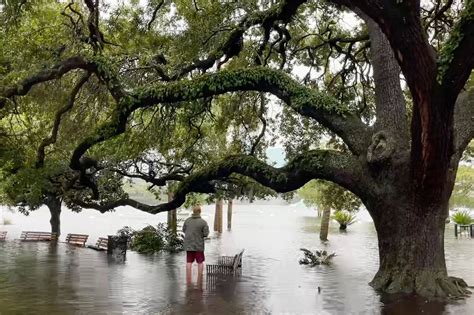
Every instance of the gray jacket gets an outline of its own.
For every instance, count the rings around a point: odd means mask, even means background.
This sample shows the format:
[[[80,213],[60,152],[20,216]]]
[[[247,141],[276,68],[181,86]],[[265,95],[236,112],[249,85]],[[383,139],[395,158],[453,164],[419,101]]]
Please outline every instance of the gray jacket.
[[[182,229],[185,235],[184,240],[184,251],[204,251],[204,238],[209,235],[209,228],[207,222],[198,215],[194,214],[192,216],[185,220],[184,224]]]

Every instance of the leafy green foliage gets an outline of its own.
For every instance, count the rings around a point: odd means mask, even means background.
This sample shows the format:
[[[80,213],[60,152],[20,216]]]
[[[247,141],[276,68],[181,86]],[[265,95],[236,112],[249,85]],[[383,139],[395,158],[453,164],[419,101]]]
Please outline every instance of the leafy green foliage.
[[[328,254],[327,251],[323,250],[316,250],[314,253],[308,249],[302,248],[299,250],[303,251],[305,257],[299,260],[300,265],[301,264],[308,265],[312,267],[318,265],[324,264],[325,265],[330,265],[332,259],[337,255],[334,253]]]
[[[189,209],[196,205],[203,205],[207,203],[207,197],[205,194],[195,193],[191,193],[186,196],[186,200],[184,204],[183,203],[183,207]]]
[[[473,223],[474,222],[474,218],[471,216],[470,211],[464,210],[457,210],[451,217],[452,221],[457,224],[462,225],[468,225]]]
[[[149,254],[161,251],[178,252],[183,250],[183,236],[181,233],[175,234],[163,223],[159,223],[156,227],[149,225],[141,230],[137,230],[135,231],[128,227],[119,230],[118,234],[127,235],[130,239],[130,248],[140,253]]]
[[[450,207],[453,208],[459,207],[474,208],[474,168],[467,166],[459,166],[456,178],[456,180],[450,200]]]
[[[321,209],[329,208],[337,211],[341,211],[343,210],[351,212],[357,211],[361,205],[361,202],[359,198],[350,192],[338,185],[327,181],[319,180],[312,180],[298,190],[298,194],[302,198],[305,205],[309,207],[314,207]]]
[[[343,230],[344,230],[348,227],[347,226],[352,224],[356,222],[356,214],[351,213],[347,211],[341,210],[343,211],[336,211],[334,215],[333,214],[333,219],[337,221],[340,225],[340,229]]]

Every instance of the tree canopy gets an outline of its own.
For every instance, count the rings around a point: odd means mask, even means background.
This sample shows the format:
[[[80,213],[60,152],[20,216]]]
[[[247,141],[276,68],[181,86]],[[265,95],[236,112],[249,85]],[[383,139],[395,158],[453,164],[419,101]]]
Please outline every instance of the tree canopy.
[[[474,1],[385,1],[379,0],[283,1],[141,1],[111,2],[95,0],[73,1],[0,1],[0,19],[5,27],[0,30],[0,81],[1,197],[7,203],[37,205],[49,194],[60,195],[72,207],[90,207],[106,212],[124,204],[152,213],[171,210],[185,203],[187,193],[242,194],[257,190],[263,194],[292,192],[315,178],[330,181],[359,196],[373,218],[379,237],[380,269],[372,285],[387,292],[414,292],[427,296],[463,295],[461,281],[447,277],[441,227],[447,217],[447,207],[461,156],[474,135],[474,89],[469,81],[474,64]],[[151,190],[177,184],[172,201],[149,205],[129,198],[122,188],[125,178],[139,178],[150,184]],[[288,164],[276,168],[266,162],[265,149],[279,141],[287,150]],[[420,251],[427,251],[427,259],[419,262]],[[319,145],[329,139],[331,150]]]

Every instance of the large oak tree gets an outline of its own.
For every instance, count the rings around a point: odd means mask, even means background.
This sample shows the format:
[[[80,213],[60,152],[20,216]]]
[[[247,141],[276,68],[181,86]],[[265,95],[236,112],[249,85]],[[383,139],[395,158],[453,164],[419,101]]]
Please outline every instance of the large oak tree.
[[[358,196],[367,208],[374,221],[379,243],[380,267],[371,283],[374,288],[387,292],[413,292],[430,297],[460,296],[466,293],[465,284],[461,279],[448,277],[444,253],[444,227],[459,161],[464,150],[474,135],[474,91],[466,86],[474,64],[474,1],[437,1],[421,7],[419,1],[352,0],[316,1],[192,1],[150,1],[144,8],[137,4],[115,8],[100,6],[97,0],[85,0],[84,3],[64,3],[58,12],[67,28],[44,49],[37,47],[30,65],[17,62],[15,53],[21,56],[25,52],[11,51],[2,59],[5,77],[0,83],[0,109],[4,118],[15,114],[18,105],[44,84],[91,73],[99,85],[106,87],[109,95],[104,104],[108,118],[101,117],[93,131],[70,140],[74,145],[68,166],[78,175],[76,179],[89,197],[75,200],[78,205],[106,211],[121,205],[129,205],[151,213],[172,210],[184,203],[186,194],[193,192],[212,193],[236,174],[246,176],[278,192],[290,192],[317,178],[334,182]],[[340,150],[325,150],[313,148],[310,143],[292,150],[287,165],[277,169],[263,161],[255,145],[241,146],[238,153],[215,159],[181,178],[173,200],[160,205],[147,205],[128,198],[93,202],[102,197],[94,179],[108,160],[105,148],[127,140],[131,127],[136,125],[137,116],[151,110],[158,112],[189,112],[198,117],[210,113],[206,123],[214,122],[215,106],[224,122],[226,117],[224,94],[239,95],[244,93],[273,94],[283,105],[287,121],[296,115],[314,130],[323,130],[340,143]],[[4,4],[2,17],[9,29],[3,32],[6,39],[35,9],[14,1]],[[346,30],[338,26],[337,18],[346,17],[350,10],[366,23],[362,29]],[[310,70],[304,80],[297,80],[290,73],[301,64]],[[260,125],[266,126],[264,106],[253,111]],[[407,88],[405,95],[400,82],[400,72]],[[97,111],[102,107],[98,97],[94,102]],[[241,106],[250,106],[250,102],[242,101]],[[163,131],[169,126],[161,120]]]

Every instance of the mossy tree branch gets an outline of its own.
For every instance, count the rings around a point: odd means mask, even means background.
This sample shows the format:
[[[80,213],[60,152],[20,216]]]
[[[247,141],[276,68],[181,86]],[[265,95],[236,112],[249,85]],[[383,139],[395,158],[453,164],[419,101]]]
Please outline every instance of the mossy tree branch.
[[[26,78],[14,85],[0,90],[0,109],[4,108],[8,99],[13,97],[26,95],[30,90],[35,85],[60,78],[67,73],[76,69],[81,69],[93,72],[95,72],[96,67],[94,63],[87,61],[84,57],[76,56],[67,59],[55,65],[48,69],[43,70],[27,78]]]
[[[278,97],[300,114],[314,119],[341,137],[351,151],[357,155],[364,153],[370,140],[370,129],[353,113],[346,109],[333,98],[323,93],[310,89],[299,83],[280,71],[261,67],[228,71],[221,71],[217,73],[204,75],[192,80],[184,80],[167,84],[157,84],[153,86],[136,90],[120,100],[110,120],[95,130],[93,134],[82,141],[75,150],[70,161],[71,169],[80,170],[80,159],[91,146],[123,133],[126,129],[127,120],[131,113],[140,108],[147,108],[163,103],[169,104],[203,98],[235,91],[257,91],[270,93]]]
[[[338,184],[353,192],[363,199],[370,193],[373,182],[367,177],[362,165],[356,157],[334,151],[322,150],[313,150],[300,155],[281,168],[275,168],[259,160],[255,156],[243,155],[230,156],[210,166],[187,177],[179,185],[171,202],[153,206],[144,204],[128,198],[105,204],[75,200],[76,204],[82,207],[95,209],[105,212],[119,206],[127,205],[149,213],[157,213],[175,209],[184,203],[187,194],[192,192],[209,193],[215,193],[214,181],[226,181],[233,174],[240,174],[252,178],[263,185],[281,193],[292,191],[302,186],[312,179],[319,178],[329,180]]]

